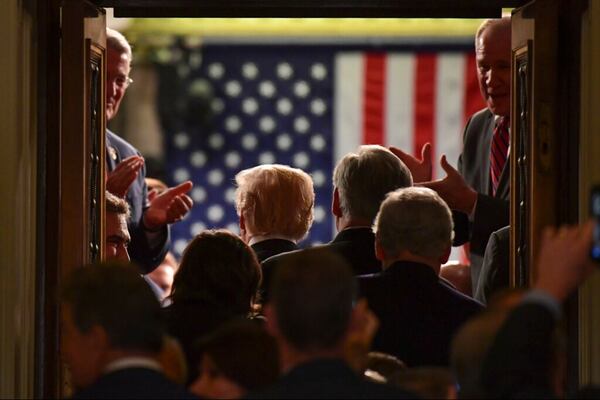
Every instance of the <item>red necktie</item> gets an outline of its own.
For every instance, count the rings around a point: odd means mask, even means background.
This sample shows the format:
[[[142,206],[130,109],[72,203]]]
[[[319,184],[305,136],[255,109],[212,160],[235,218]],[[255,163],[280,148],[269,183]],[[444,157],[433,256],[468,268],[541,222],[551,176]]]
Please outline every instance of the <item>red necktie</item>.
[[[493,195],[495,196],[501,174],[506,163],[508,155],[509,143],[509,117],[501,117],[497,119],[495,128],[493,134],[490,156],[490,173],[492,184]]]

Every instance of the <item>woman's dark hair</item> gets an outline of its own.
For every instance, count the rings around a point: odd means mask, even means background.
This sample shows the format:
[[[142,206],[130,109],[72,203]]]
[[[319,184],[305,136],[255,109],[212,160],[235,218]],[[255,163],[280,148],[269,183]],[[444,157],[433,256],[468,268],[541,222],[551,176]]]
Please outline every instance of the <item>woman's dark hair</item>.
[[[260,266],[252,249],[237,236],[226,230],[207,230],[196,236],[188,245],[184,251],[180,265],[174,279],[171,297],[173,304],[188,301],[198,301],[224,308],[236,314],[247,314],[251,308],[251,302],[256,299],[257,293],[262,277]]]

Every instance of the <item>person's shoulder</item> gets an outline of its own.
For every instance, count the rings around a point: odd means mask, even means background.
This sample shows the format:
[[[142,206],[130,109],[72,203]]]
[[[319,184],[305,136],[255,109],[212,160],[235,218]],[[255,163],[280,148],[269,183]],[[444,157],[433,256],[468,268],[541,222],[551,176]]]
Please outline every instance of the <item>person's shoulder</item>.
[[[123,154],[128,156],[129,155],[139,154],[139,151],[132,145],[127,141],[113,132],[107,129],[106,131],[107,135],[108,144],[115,147]]]
[[[442,279],[439,279],[439,284],[442,289],[447,295],[451,302],[455,304],[455,306],[460,307],[466,311],[475,312],[485,309],[484,305],[475,299],[461,292],[454,287],[450,284],[446,282]]]
[[[270,257],[264,260],[261,264],[263,268],[269,268],[279,264],[299,255],[301,255],[308,251],[314,251],[318,249],[327,249],[330,244],[325,244],[323,245],[319,245],[311,247],[284,252]]]
[[[79,399],[110,398],[129,398],[133,397],[144,398],[169,398],[192,399],[196,398],[194,395],[188,392],[182,387],[170,381],[160,373],[156,371],[143,368],[129,368],[110,373],[103,376],[90,386],[76,393],[72,398]]]
[[[472,115],[470,119],[474,122],[477,121],[481,121],[489,119],[494,117],[494,116],[490,110],[486,107],[476,112]]]
[[[371,382],[362,379],[361,384],[363,388],[364,394],[363,398],[390,399],[415,399],[419,397],[411,393],[395,387],[391,385]]]

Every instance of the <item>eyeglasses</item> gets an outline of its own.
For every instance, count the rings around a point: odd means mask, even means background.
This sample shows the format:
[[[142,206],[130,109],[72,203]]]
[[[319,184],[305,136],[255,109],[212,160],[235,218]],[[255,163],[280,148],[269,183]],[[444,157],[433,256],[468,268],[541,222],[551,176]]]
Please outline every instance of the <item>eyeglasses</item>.
[[[126,76],[128,77],[118,77],[114,79],[114,81],[118,87],[122,89],[125,89],[134,82],[133,81],[130,77]]]

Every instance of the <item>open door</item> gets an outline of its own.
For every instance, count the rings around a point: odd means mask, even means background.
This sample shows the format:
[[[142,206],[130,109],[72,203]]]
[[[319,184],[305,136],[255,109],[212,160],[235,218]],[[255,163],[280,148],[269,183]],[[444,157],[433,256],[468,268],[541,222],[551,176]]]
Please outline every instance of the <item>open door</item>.
[[[73,269],[102,258],[104,245],[104,192],[105,84],[106,30],[104,10],[88,2],[79,0],[65,0],[61,6],[60,31],[61,40],[59,66],[60,74],[60,99],[58,107],[59,125],[58,138],[52,138],[48,145],[48,152],[56,152],[48,160],[54,160],[55,165],[49,167],[48,192],[59,193],[55,202],[50,202],[47,211],[46,242],[51,250],[47,252],[44,279],[41,283],[45,299],[43,317],[39,324],[38,361],[41,365],[37,393],[43,397],[63,397],[69,394],[69,381],[61,359],[60,330],[60,288],[63,277]]]
[[[578,223],[579,147],[580,72],[581,14],[587,5],[587,1],[535,0],[514,11],[512,17],[512,56],[511,165],[511,285],[519,287],[528,287],[535,281],[537,273],[535,269],[541,234],[544,227]],[[576,295],[567,302],[566,313],[566,331],[568,340],[567,381],[570,389],[577,388],[579,375],[578,316],[579,309]]]

